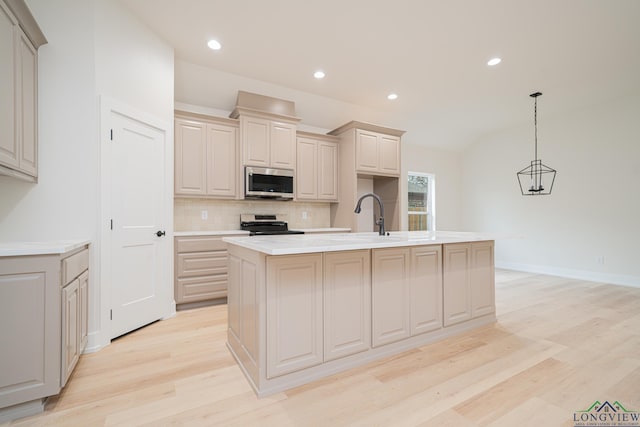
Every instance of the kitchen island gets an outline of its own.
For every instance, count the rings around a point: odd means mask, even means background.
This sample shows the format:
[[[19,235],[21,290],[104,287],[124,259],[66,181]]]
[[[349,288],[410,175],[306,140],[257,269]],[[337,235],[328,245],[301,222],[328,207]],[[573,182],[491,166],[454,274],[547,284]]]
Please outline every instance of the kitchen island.
[[[495,321],[494,266],[494,242],[489,236],[477,233],[449,232],[393,232],[385,237],[374,233],[237,237],[223,238],[228,245],[228,346],[256,393],[263,396],[288,389],[341,371],[433,342]]]

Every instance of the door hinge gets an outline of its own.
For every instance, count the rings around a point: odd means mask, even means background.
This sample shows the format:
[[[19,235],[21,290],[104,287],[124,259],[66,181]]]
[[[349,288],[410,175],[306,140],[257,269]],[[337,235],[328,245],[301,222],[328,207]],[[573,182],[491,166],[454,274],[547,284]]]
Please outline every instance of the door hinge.
[[[110,229],[113,230],[113,219],[110,219]]]
[[[110,140],[113,141],[113,129],[110,129]]]
[[[110,313],[110,320],[113,320],[113,312],[111,308]]]

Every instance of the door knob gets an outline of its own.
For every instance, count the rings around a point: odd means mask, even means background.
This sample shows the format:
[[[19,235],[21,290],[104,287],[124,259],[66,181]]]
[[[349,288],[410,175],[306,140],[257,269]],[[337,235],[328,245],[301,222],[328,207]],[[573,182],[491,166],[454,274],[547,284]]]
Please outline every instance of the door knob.
[[[161,237],[165,235],[166,234],[164,230],[160,230],[156,232],[156,235],[159,237]]]

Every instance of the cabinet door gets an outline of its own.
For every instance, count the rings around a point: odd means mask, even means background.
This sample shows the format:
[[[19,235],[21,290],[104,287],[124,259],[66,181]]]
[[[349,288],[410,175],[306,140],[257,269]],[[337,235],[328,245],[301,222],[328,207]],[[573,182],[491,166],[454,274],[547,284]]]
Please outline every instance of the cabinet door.
[[[444,245],[444,267],[443,282],[444,304],[444,325],[448,326],[471,319],[471,309],[470,276],[469,272],[470,264],[470,244],[466,243],[460,243],[458,244],[450,244]]]
[[[267,257],[266,312],[267,378],[271,378],[323,363],[323,325],[322,268],[322,254],[310,254],[309,255],[275,256]]]
[[[19,33],[19,46],[18,50],[19,58],[19,71],[20,81],[18,98],[20,103],[19,123],[20,129],[20,156],[19,169],[27,174],[31,176],[37,176],[37,52],[25,34],[17,28]]]
[[[18,138],[16,124],[16,116],[18,109],[17,103],[18,99],[14,91],[17,83],[16,74],[16,58],[14,53],[15,37],[19,36],[15,28],[18,25],[13,17],[4,7],[0,2],[0,86],[2,89],[2,96],[0,96],[0,164],[10,167],[15,168],[19,167]]]
[[[410,290],[411,310],[411,336],[441,328],[443,323],[442,316],[442,250],[440,244],[431,246],[423,246],[411,248],[411,286]]]
[[[296,126],[288,123],[272,122],[270,125],[270,166],[276,168],[295,169],[296,157]]]
[[[378,134],[361,130],[356,130],[356,168],[358,171],[371,172],[378,172]]]
[[[175,193],[183,195],[206,195],[206,124],[192,121],[178,119],[175,122]]]
[[[371,292],[370,257],[368,249],[356,251],[325,253],[324,280],[324,362],[367,350],[370,346]]]
[[[209,124],[207,127],[207,195],[234,198],[236,195],[237,165],[237,130],[234,126],[217,125]]]
[[[398,341],[410,336],[410,295],[408,278],[410,273],[409,259],[410,253],[409,248],[375,249],[372,253],[372,343],[374,347]]]
[[[318,183],[317,198],[320,200],[338,200],[338,147],[337,143],[320,141],[318,143]],[[296,173],[300,173],[299,167]]]
[[[296,190],[296,198],[300,200],[315,200],[319,197],[317,191],[318,185],[318,164],[317,160],[318,150],[318,145],[316,140],[300,137],[297,141],[297,155]]]
[[[80,341],[79,350],[80,355],[85,348],[88,340],[88,314],[89,298],[88,294],[89,272],[86,271],[80,275],[79,280],[79,337]]]
[[[240,120],[243,158],[243,165],[269,167],[270,165],[270,146],[269,142],[270,136],[270,121],[264,119],[242,116]]]
[[[379,144],[379,172],[386,174],[399,175],[400,173],[400,140],[398,137],[386,135],[380,135],[378,142]]]
[[[62,365],[61,386],[65,385],[79,358],[80,345],[79,334],[80,327],[79,318],[79,307],[80,303],[79,288],[79,279],[75,279],[62,289]]]
[[[471,243],[471,275],[470,280],[472,313],[472,317],[477,317],[495,312],[495,282],[494,259],[494,246],[492,241]]]

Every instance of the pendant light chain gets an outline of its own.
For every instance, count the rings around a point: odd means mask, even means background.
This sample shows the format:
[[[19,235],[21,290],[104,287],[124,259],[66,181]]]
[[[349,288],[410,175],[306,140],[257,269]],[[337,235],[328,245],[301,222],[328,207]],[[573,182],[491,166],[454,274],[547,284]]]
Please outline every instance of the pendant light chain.
[[[535,132],[534,130],[535,138],[535,155],[534,159],[537,160],[537,97],[538,96],[534,97],[534,126]]]

